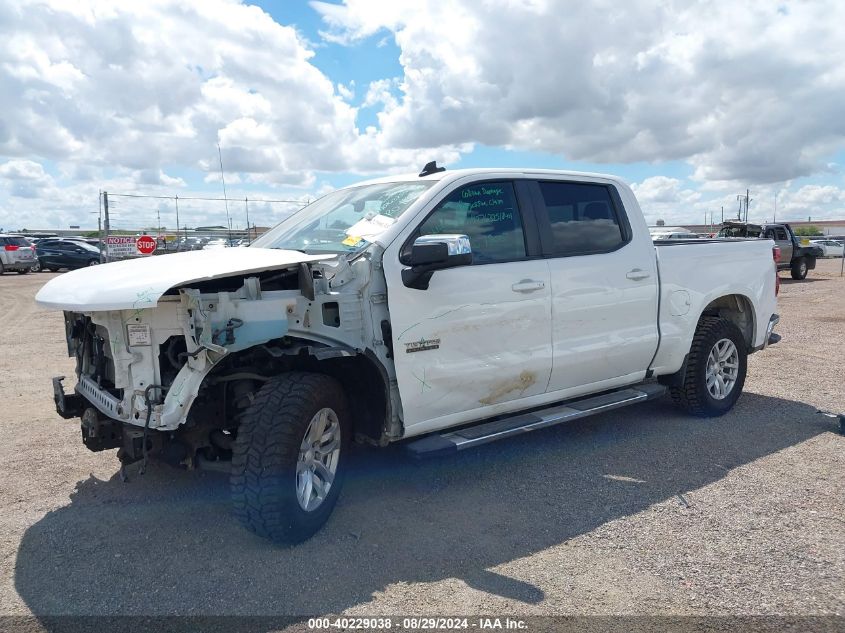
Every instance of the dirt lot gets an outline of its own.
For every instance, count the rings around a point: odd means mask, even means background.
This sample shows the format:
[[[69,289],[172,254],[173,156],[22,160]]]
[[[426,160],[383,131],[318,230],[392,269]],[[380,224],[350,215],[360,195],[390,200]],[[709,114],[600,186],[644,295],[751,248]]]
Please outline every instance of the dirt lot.
[[[93,454],[81,445],[78,423],[61,420],[53,411],[49,377],[73,372],[63,348],[61,315],[36,308],[33,294],[53,274],[0,276],[0,395],[3,441],[0,445],[0,614],[310,614],[347,612],[353,614],[845,614],[845,438],[837,434],[837,422],[816,411],[845,412],[845,287],[837,261],[827,260],[803,283],[784,278],[780,303],[782,343],[751,358],[746,392],[731,415],[705,422],[680,415],[668,401],[659,401],[495,444],[448,459],[414,463],[397,450],[359,449],[342,497],[327,527],[309,542],[290,550],[276,547],[242,529],[229,515],[227,479],[219,474],[181,471],[153,464],[142,478],[130,470],[131,482],[121,483],[114,451]]]

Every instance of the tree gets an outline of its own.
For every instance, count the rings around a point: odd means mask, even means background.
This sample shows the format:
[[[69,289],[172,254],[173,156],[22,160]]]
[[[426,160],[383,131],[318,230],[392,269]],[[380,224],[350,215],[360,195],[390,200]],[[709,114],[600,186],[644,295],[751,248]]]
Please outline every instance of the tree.
[[[808,225],[794,229],[794,233],[799,236],[818,236],[823,235],[822,231],[817,226],[813,225]]]

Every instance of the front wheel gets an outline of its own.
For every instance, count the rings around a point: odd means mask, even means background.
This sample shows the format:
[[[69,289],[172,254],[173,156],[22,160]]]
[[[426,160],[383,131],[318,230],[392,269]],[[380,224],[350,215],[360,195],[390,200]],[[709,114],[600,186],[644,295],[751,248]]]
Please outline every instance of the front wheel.
[[[347,401],[341,385],[331,377],[316,373],[290,372],[270,380],[259,390],[241,422],[233,448],[231,490],[234,513],[243,525],[259,535],[280,543],[293,544],[306,540],[319,530],[328,519],[338,498],[343,480],[350,434],[350,423]]]
[[[744,338],[738,327],[729,320],[718,317],[702,317],[697,327],[688,357],[683,384],[670,390],[673,400],[683,408],[694,415],[705,417],[721,416],[731,409],[741,394],[747,371],[747,350]]]
[[[41,264],[40,260],[36,259],[32,266],[31,270],[34,272],[42,272],[45,270],[44,269]]]
[[[796,280],[802,280],[806,278],[808,271],[808,264],[806,258],[802,257],[793,262],[791,266],[791,277]]]

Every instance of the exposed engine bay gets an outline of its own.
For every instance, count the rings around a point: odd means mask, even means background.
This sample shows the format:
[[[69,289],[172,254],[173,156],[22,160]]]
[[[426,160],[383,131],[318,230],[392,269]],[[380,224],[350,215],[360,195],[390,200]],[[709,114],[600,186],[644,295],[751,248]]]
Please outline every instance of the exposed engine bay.
[[[386,347],[366,340],[365,318],[370,316],[354,286],[369,282],[365,274],[357,276],[346,261],[330,265],[302,263],[287,268],[201,281],[165,291],[152,307],[92,312],[64,311],[68,354],[76,360],[76,395],[65,396],[61,377],[53,380],[58,409],[68,418],[81,416],[83,443],[93,451],[117,448],[124,464],[155,454],[172,464],[212,467],[229,459],[239,423],[260,387],[274,375],[296,368],[307,368],[319,362],[322,372],[334,366],[347,383],[361,381],[356,391],[367,395],[358,406],[371,423],[360,426],[367,441],[383,443],[389,434],[401,432],[397,418],[393,430],[383,428],[389,395],[382,392],[389,380],[376,354],[388,355]],[[368,357],[364,369],[351,366],[362,363]],[[349,286],[339,292],[333,287]]]

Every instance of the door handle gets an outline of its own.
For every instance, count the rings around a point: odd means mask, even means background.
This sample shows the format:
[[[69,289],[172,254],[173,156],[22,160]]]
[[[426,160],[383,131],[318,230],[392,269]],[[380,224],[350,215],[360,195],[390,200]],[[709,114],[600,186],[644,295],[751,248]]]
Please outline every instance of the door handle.
[[[650,273],[639,268],[635,268],[628,272],[626,275],[627,278],[633,280],[641,280],[650,277]]]
[[[512,290],[515,292],[524,293],[528,293],[543,289],[545,288],[545,283],[542,281],[528,279],[524,279],[512,285]]]

